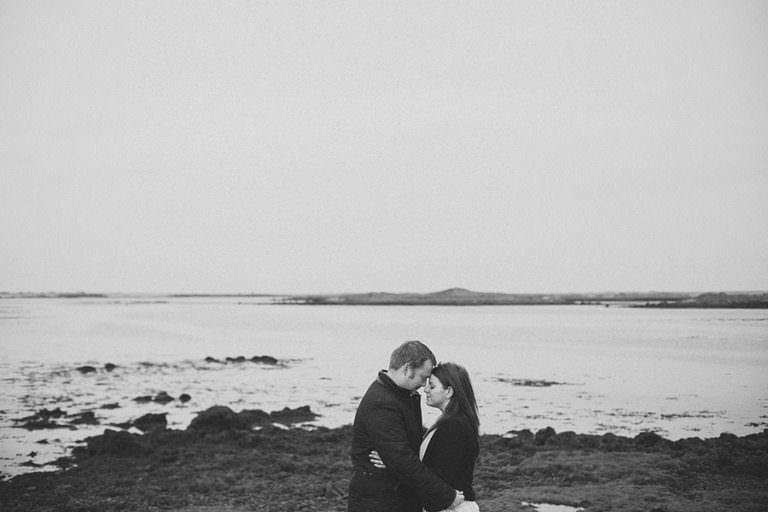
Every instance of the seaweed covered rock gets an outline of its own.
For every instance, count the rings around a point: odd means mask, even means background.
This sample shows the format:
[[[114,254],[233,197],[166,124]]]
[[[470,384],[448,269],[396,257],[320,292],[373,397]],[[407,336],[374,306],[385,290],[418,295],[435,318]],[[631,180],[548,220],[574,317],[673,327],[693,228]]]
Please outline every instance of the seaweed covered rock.
[[[101,422],[96,418],[94,411],[83,411],[85,412],[78,413],[71,416],[73,418],[69,421],[73,425],[97,425]]]
[[[278,360],[274,357],[267,355],[261,355],[259,356],[253,356],[249,361],[256,363],[272,365],[278,365]]]
[[[643,432],[634,437],[635,444],[639,447],[644,448],[650,448],[660,446],[668,442],[660,436],[654,432]]]
[[[158,403],[162,403],[164,404],[174,400],[175,399],[171,396],[165,391],[160,391],[153,399],[153,401]]]
[[[145,432],[154,432],[164,430],[167,428],[167,421],[166,417],[167,413],[148,413],[135,420],[132,424],[135,427]]]
[[[303,406],[292,409],[286,407],[279,411],[274,411],[269,415],[275,422],[285,424],[291,424],[311,421],[318,417],[318,415],[311,411],[310,406]]]
[[[252,424],[250,419],[236,413],[230,408],[226,406],[213,406],[199,413],[190,423],[187,430],[198,431],[242,430],[251,428]]]
[[[149,451],[140,440],[141,436],[122,431],[115,431],[107,428],[102,435],[86,438],[86,447],[77,447],[74,451],[74,455],[86,455],[90,456],[101,455],[134,456],[145,455]]]
[[[540,445],[545,444],[548,440],[556,435],[556,431],[551,427],[547,427],[537,431],[534,437],[535,444]]]
[[[248,430],[254,427],[276,423],[290,425],[312,420],[318,417],[308,406],[303,406],[293,409],[286,407],[282,410],[269,413],[259,409],[251,410],[244,410],[238,413],[234,412],[231,408],[224,406],[214,406],[198,414],[190,423],[188,430],[197,431],[217,431]]]
[[[15,427],[23,428],[27,430],[33,430],[54,429],[65,428],[74,429],[75,427],[68,425],[58,424],[54,419],[60,418],[66,415],[66,412],[57,407],[58,408],[50,410],[45,408],[38,411],[32,415],[14,420],[16,423]]]

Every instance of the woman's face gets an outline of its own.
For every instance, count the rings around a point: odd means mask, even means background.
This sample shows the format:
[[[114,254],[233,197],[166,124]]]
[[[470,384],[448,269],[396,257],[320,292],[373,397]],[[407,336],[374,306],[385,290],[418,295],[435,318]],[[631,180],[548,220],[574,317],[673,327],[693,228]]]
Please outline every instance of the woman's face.
[[[428,406],[438,408],[444,412],[453,391],[451,387],[445,387],[438,377],[431,375],[425,386],[426,402]]]

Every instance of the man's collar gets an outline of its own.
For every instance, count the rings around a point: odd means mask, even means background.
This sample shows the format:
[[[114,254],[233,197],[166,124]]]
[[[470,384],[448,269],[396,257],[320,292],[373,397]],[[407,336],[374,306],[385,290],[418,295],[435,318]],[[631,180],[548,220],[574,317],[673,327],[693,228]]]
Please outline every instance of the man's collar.
[[[378,380],[383,384],[391,388],[396,392],[405,396],[420,396],[417,390],[411,391],[407,389],[401,387],[396,384],[391,378],[388,374],[388,371],[383,369],[379,371]]]

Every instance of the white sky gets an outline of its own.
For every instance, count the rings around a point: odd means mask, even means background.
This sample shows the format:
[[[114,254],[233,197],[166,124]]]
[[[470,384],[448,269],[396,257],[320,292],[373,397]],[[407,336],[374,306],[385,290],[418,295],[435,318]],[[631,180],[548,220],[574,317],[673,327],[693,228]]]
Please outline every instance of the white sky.
[[[531,292],[768,289],[768,3],[763,1],[531,1],[469,2],[439,1],[257,2],[0,0],[0,291],[262,292],[433,291],[455,286],[484,291]]]

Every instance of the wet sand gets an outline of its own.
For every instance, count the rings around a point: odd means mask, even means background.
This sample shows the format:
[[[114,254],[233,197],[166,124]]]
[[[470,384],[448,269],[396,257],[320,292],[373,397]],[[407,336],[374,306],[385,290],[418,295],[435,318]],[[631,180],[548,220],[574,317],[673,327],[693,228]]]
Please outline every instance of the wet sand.
[[[24,474],[0,483],[0,509],[7,511],[134,511],[168,510],[189,512],[294,511],[346,511],[346,491],[351,468],[347,452],[352,428],[306,430],[273,425],[276,416],[254,411],[236,413],[222,407],[213,414],[202,413],[186,430],[166,430],[162,426],[142,435],[112,429],[87,440],[87,445],[76,449],[72,456],[58,460],[61,471]],[[610,435],[582,435],[545,429],[534,433],[522,431],[503,436],[483,434],[475,478],[479,504],[484,512],[509,512],[533,510],[522,502],[559,504],[582,507],[587,512],[612,510],[654,512],[691,511],[768,511],[768,432],[740,437],[725,434],[717,438],[670,441],[650,433],[631,438]],[[304,419],[287,414],[280,418],[285,424]]]

